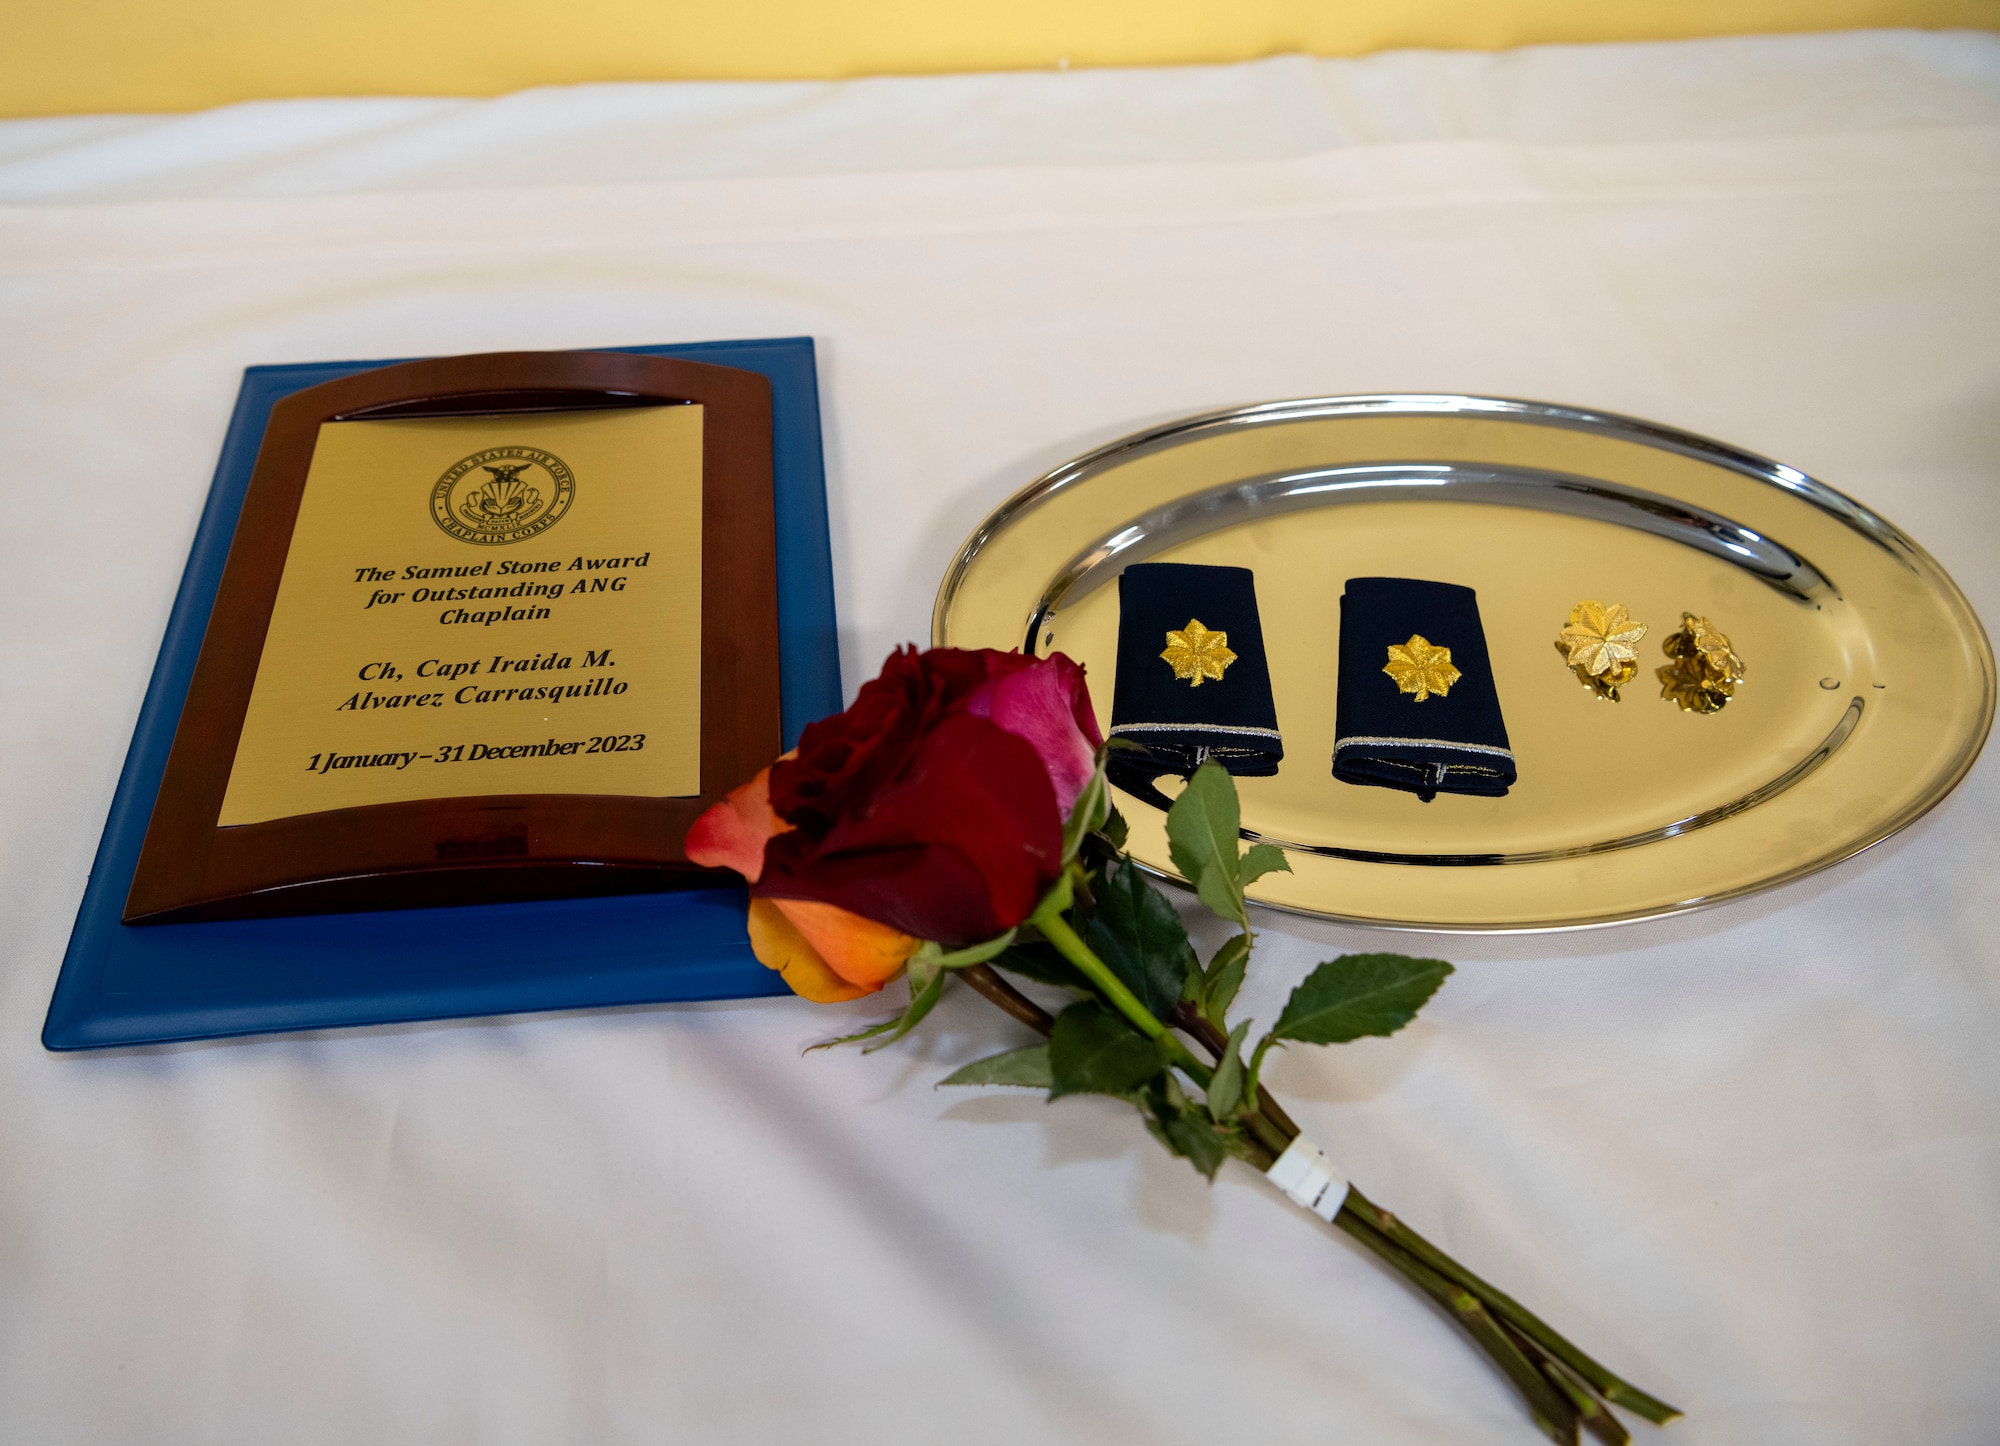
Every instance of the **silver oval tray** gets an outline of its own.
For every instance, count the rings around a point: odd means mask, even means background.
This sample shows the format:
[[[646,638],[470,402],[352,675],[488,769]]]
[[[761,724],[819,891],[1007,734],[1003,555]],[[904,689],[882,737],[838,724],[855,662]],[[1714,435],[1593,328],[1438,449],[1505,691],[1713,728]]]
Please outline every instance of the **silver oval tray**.
[[[960,548],[942,582],[932,623],[935,644],[1065,652],[1085,664],[1106,726],[1116,651],[1118,572],[1140,560],[1228,563],[1254,568],[1286,759],[1275,778],[1240,780],[1246,835],[1285,847],[1294,872],[1266,876],[1252,894],[1273,907],[1370,924],[1431,929],[1510,930],[1576,927],[1693,909],[1802,876],[1878,842],[1937,804],[1972,766],[1996,707],[1994,655],[1971,607],[1937,563],[1885,519],[1799,471],[1726,445],[1636,419],[1548,404],[1464,396],[1390,395],[1286,401],[1199,416],[1127,437],[1052,470],[1001,505]],[[1346,577],[1384,573],[1474,586],[1520,778],[1507,798],[1415,797],[1331,778],[1339,597]],[[1614,705],[1579,685],[1552,644],[1574,603],[1586,598],[1623,603],[1648,627],[1638,676]],[[1747,666],[1747,682],[1719,714],[1690,715],[1663,699],[1653,671],[1683,611],[1708,616],[1730,636]],[[1137,860],[1171,877],[1159,807],[1121,794]]]

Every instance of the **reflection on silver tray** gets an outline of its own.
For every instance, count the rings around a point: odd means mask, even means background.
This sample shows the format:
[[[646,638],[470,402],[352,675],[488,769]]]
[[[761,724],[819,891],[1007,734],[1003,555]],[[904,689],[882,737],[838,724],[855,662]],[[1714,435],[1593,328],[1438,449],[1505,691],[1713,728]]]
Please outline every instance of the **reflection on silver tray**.
[[[1977,755],[1994,713],[1993,657],[1975,615],[1938,564],[1888,522],[1824,484],[1753,454],[1653,424],[1561,406],[1461,396],[1376,396],[1282,402],[1193,418],[1118,441],[1054,470],[1005,503],[968,539],[945,576],[934,617],[934,642],[1065,651],[1090,667],[1100,710],[1109,704],[1119,571],[1147,559],[1232,563],[1255,568],[1288,757],[1277,778],[1241,781],[1246,835],[1285,847],[1295,872],[1267,877],[1254,892],[1267,904],[1323,916],[1418,928],[1503,929],[1570,927],[1694,908],[1819,869],[1902,828],[1948,793]],[[1346,576],[1384,572],[1462,582],[1477,588],[1522,778],[1509,799],[1414,799],[1333,782],[1329,766],[1339,585]],[[1616,705],[1579,688],[1547,644],[1572,604],[1584,596],[1624,602],[1652,625],[1651,651],[1686,610],[1715,616],[1749,661],[1750,677],[1726,714],[1687,716],[1653,693],[1651,657]],[[1158,809],[1126,795],[1136,858],[1170,873]]]

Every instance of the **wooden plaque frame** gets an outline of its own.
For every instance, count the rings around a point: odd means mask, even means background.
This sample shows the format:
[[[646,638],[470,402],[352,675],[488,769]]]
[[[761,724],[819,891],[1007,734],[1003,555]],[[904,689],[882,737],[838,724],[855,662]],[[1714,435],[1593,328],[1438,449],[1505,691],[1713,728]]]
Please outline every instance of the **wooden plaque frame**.
[[[680,845],[688,827],[712,802],[766,765],[781,749],[770,382],[753,372],[681,360],[611,352],[515,352],[394,364],[306,389],[277,403],[264,435],[124,911],[126,923],[149,923],[421,907],[646,891],[717,882],[718,874],[690,865]],[[224,828],[217,823],[321,424],[339,421],[571,411],[689,403],[703,405],[702,665],[699,796],[690,799],[541,794],[449,798],[347,808]]]

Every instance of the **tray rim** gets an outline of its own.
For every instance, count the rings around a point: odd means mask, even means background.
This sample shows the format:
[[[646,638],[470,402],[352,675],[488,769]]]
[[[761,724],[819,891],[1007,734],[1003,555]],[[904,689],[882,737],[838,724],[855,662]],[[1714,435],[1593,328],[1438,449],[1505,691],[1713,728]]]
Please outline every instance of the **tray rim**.
[[[1464,414],[1586,432],[1669,451],[1719,465],[1798,496],[1848,523],[1892,552],[1907,552],[1951,582],[1944,569],[1900,529],[1856,500],[1805,473],[1757,453],[1664,424],[1609,411],[1523,399],[1452,393],[1378,393],[1310,397],[1251,404],[1190,415],[1117,438],[1047,471],[1012,494],[975,527],[955,553],[942,579],[932,614],[932,645],[940,645],[946,616],[979,552],[1019,515],[1110,468],[1207,433],[1346,416],[1431,416]],[[1954,583],[1950,585],[1973,620],[1992,674],[1992,650],[1984,626]]]
[[[1953,766],[1917,801],[1836,848],[1790,870],[1696,899],[1573,920],[1468,924],[1358,916],[1251,898],[1261,908],[1301,918],[1399,932],[1486,936],[1564,933],[1695,913],[1788,884],[1844,863],[1916,823],[1952,794],[1974,767],[1989,740],[2000,700],[1993,647],[1983,621],[1948,571],[1906,533],[1865,505],[1802,471],[1748,450],[1672,426],[1614,412],[1565,404],[1473,394],[1400,392],[1317,396],[1249,404],[1189,415],[1119,437],[1048,470],[1009,496],[970,532],[946,568],[933,606],[931,645],[945,646],[947,621],[954,603],[980,553],[1017,518],[1061,493],[1139,457],[1201,438],[1254,427],[1347,417],[1464,416],[1586,432],[1691,457],[1777,488],[1835,517],[1941,587],[1968,624],[1985,684],[1979,723]],[[1134,860],[1146,874],[1185,890],[1187,881],[1156,865]]]

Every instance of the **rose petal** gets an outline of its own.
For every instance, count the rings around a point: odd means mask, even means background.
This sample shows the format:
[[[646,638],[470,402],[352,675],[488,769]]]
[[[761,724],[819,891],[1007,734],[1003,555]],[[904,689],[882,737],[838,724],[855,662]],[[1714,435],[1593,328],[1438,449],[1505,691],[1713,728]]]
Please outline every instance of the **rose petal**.
[[[911,747],[937,722],[963,709],[964,699],[988,681],[988,663],[984,653],[964,650],[905,648],[891,654],[877,677],[862,685],[853,704],[840,714],[811,723],[804,731],[794,760],[775,767],[771,802],[780,816],[815,833],[823,833],[848,813],[867,810],[874,795],[900,775]]]
[[[707,867],[725,867],[739,872],[749,882],[755,884],[763,871],[766,846],[771,837],[789,831],[793,826],[777,816],[771,807],[769,790],[770,768],[766,768],[702,814],[689,831],[683,848],[691,862]]]
[[[852,984],[833,971],[783,911],[772,901],[754,898],[749,902],[748,931],[753,954],[765,965],[778,972],[793,992],[811,1001],[826,1003],[846,1002],[880,990],[880,983],[872,986]]]
[[[1062,820],[1047,770],[1030,744],[988,720],[961,714],[939,724],[917,744],[901,777],[873,797],[866,811],[849,816],[818,840],[804,830],[772,840],[762,890],[769,897],[817,899],[952,948],[982,942],[1023,921],[1060,871]]]
[[[868,991],[876,990],[901,971],[921,940],[828,903],[794,899],[772,899],[767,901],[779,909],[831,970],[849,984]]]
[[[1081,667],[1061,655],[1044,660],[1022,660],[1028,666],[1009,669],[976,693],[967,701],[966,712],[984,717],[1033,746],[1049,773],[1061,816],[1066,819],[1095,772],[1096,726],[1090,711]],[[1088,737],[1079,722],[1089,716]]]

